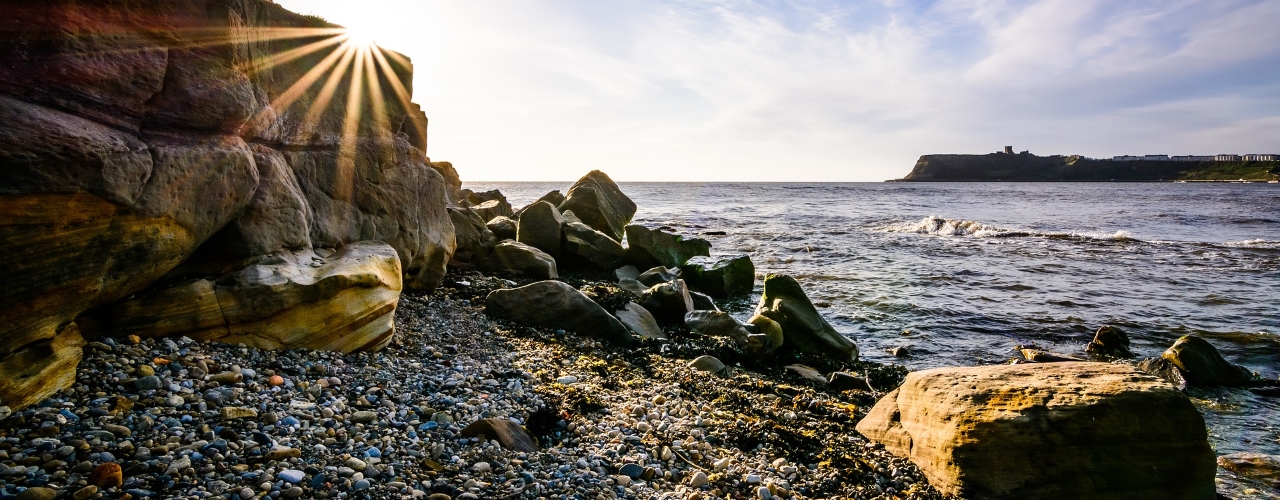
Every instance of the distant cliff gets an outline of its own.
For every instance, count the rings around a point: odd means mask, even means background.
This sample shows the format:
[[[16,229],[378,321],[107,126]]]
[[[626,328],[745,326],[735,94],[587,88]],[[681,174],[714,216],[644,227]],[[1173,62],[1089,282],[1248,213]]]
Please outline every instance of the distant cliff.
[[[921,156],[912,171],[900,181],[928,182],[933,181],[1154,181],[1193,180],[1280,180],[1280,162],[1186,162],[1164,161],[1120,161],[1088,159],[1077,155],[1038,156],[1026,153],[1018,154],[993,153],[982,155],[966,155],[950,154]]]

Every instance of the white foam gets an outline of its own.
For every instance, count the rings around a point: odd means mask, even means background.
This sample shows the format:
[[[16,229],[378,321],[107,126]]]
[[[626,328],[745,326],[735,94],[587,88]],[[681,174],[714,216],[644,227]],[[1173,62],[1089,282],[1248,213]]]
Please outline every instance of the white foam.
[[[930,216],[921,220],[892,223],[871,228],[875,232],[886,232],[925,234],[939,236],[950,236],[988,238],[1035,237],[1113,241],[1136,241],[1128,231],[1119,230],[1113,233],[1083,232],[1050,232],[1003,228],[975,221],[952,219],[935,216]]]

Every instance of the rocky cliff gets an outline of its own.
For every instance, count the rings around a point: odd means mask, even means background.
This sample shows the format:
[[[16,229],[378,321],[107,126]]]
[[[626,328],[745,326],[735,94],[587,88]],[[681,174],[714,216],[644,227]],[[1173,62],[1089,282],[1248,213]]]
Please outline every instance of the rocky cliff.
[[[1280,178],[1280,166],[1272,162],[1223,162],[1117,161],[1090,159],[1079,156],[1038,156],[1031,154],[1013,154],[993,153],[984,155],[969,155],[949,154],[920,156],[913,170],[900,181],[1147,181],[1198,180],[1268,180]]]
[[[376,48],[351,46],[337,27],[260,0],[53,0],[42,2],[0,1],[0,252],[8,266],[0,297],[0,394],[3,404],[20,408],[70,384],[86,337],[114,332],[117,325],[164,325],[149,331],[178,335],[194,332],[276,347],[286,338],[298,345],[348,350],[383,346],[391,334],[390,315],[401,287],[427,290],[437,285],[454,250],[454,230],[445,207],[450,186],[426,157],[426,117],[411,101],[412,67],[404,56]],[[330,307],[313,314],[296,306],[363,297],[369,309],[338,314]],[[341,249],[359,241],[371,241],[352,253]],[[181,307],[183,296],[203,300]],[[324,331],[313,343],[304,333]],[[337,340],[352,333],[363,341]]]

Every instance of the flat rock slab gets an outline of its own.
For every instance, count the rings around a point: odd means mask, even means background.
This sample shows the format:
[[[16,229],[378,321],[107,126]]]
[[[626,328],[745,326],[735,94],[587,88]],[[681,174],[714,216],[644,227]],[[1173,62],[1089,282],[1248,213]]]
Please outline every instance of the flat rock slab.
[[[629,302],[624,307],[624,309],[617,311],[615,315],[628,329],[640,336],[646,338],[663,339],[667,338],[650,312],[641,306],[633,302]]]
[[[493,290],[486,298],[486,314],[530,325],[565,329],[612,342],[626,344],[633,340],[631,333],[620,321],[595,302],[574,288],[562,282],[547,280],[516,288]]]
[[[1170,384],[1130,366],[1099,363],[1065,362],[936,369],[909,373],[901,387],[882,398],[856,427],[860,433],[919,466],[932,485],[945,494],[977,499],[1078,498],[1113,499],[1214,499],[1215,456],[1209,445],[1203,419],[1187,397]]]

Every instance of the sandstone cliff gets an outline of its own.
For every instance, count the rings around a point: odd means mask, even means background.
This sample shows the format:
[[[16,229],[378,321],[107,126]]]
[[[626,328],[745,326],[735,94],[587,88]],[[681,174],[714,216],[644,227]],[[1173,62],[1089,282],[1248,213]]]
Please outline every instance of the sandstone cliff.
[[[171,286],[211,282],[253,264],[283,265],[276,254],[299,266],[310,265],[312,249],[335,249],[368,239],[389,244],[396,263],[379,264],[378,270],[402,270],[404,288],[431,289],[439,282],[454,248],[453,226],[446,211],[446,181],[426,157],[426,117],[411,101],[412,68],[407,59],[392,52],[342,44],[341,30],[262,0],[15,1],[0,1],[0,252],[8,266],[0,298],[0,401],[11,406],[29,405],[70,383],[84,340],[76,320],[87,311],[126,325],[133,306],[117,304],[124,298],[163,295]],[[344,287],[378,295],[367,303],[386,312],[402,282],[384,279],[346,279]],[[257,331],[293,327],[299,312],[283,306],[266,318],[254,316]],[[390,336],[389,320],[351,323],[349,327],[376,345]],[[255,277],[255,294],[273,291],[269,277]],[[173,326],[193,318],[147,319]],[[316,256],[315,267],[342,265]],[[345,294],[329,289],[314,301]],[[218,293],[247,288],[234,284],[218,288]],[[276,268],[280,279],[291,280],[294,273]],[[350,275],[346,270],[329,270],[326,275]]]

